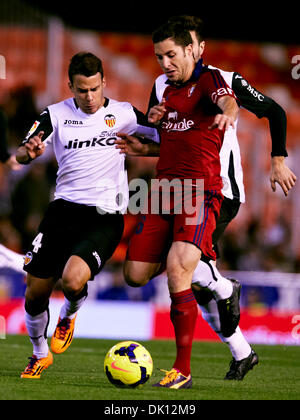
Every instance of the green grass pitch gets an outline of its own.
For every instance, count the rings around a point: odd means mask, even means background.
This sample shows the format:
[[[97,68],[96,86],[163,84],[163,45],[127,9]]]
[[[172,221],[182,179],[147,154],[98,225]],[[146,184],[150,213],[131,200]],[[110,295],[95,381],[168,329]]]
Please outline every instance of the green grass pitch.
[[[110,400],[181,400],[300,400],[300,346],[273,346],[257,345],[253,346],[260,358],[260,363],[240,382],[224,381],[223,377],[227,371],[231,355],[226,345],[219,343],[195,342],[193,347],[192,364],[193,388],[189,390],[171,390],[154,388],[150,386],[164,376],[158,369],[170,369],[175,356],[175,346],[173,341],[150,341],[141,343],[151,352],[154,363],[154,370],[149,382],[139,389],[122,389],[116,388],[108,382],[103,370],[103,360],[107,351],[118,340],[105,340],[75,339],[69,349],[63,354],[54,356],[54,364],[43,373],[41,378],[36,380],[20,379],[20,374],[26,365],[32,350],[28,337],[24,336],[7,336],[5,340],[0,340],[0,400]]]

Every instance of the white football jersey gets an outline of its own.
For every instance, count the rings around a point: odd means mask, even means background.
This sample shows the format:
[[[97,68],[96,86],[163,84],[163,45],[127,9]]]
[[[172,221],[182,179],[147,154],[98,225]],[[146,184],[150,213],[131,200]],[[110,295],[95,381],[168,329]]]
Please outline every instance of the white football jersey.
[[[230,127],[225,133],[223,143],[220,152],[221,174],[223,185],[222,194],[229,199],[238,198],[240,202],[245,202],[245,194],[243,180],[243,171],[241,163],[241,158],[239,145],[237,137],[237,120],[235,123],[235,128]],[[155,88],[157,101],[161,102],[165,90],[168,85],[167,75],[163,74],[158,76],[155,82]],[[234,73],[221,70],[212,66],[207,66],[210,68],[219,70],[219,71],[230,88],[232,88],[232,81]]]
[[[239,199],[241,203],[245,203],[245,193],[243,179],[243,170],[241,162],[241,157],[239,144],[237,136],[237,131],[238,117],[235,122],[235,127],[230,127],[225,133],[222,146],[220,151],[221,173],[223,184],[222,192],[224,196],[231,199],[235,197],[236,199],[237,192],[239,195]],[[224,71],[210,65],[207,67],[218,70],[230,88],[233,88],[232,84],[234,72]]]
[[[116,148],[114,143],[117,138],[117,132],[124,132],[128,134],[138,133],[154,140],[157,135],[157,131],[146,126],[144,115],[135,109],[131,104],[110,99],[106,99],[104,105],[95,114],[86,114],[77,106],[73,97],[50,106],[40,115],[40,119],[35,123],[23,143],[43,129],[45,133],[43,140],[51,143],[58,163],[58,168],[55,195],[54,199],[61,199],[90,206],[96,206],[105,212],[111,213],[118,212],[125,213],[129,198],[127,174],[124,166],[125,156]]]

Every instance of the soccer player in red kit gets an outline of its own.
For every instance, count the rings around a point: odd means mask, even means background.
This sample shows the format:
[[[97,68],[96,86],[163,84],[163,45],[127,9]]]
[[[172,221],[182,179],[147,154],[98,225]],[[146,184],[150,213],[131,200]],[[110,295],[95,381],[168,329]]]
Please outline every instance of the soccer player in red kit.
[[[156,123],[161,137],[160,156],[157,167],[157,180],[179,180],[182,184],[189,179],[193,203],[198,192],[194,187],[199,179],[204,182],[204,205],[201,213],[198,208],[199,223],[187,224],[187,213],[183,210],[180,215],[175,212],[176,197],[174,193],[170,214],[165,214],[164,209],[157,214],[150,213],[142,215],[138,228],[130,243],[124,269],[126,281],[132,286],[142,286],[157,273],[167,254],[167,266],[168,284],[172,303],[170,315],[175,331],[177,354],[173,367],[156,386],[175,388],[190,388],[192,384],[190,364],[193,335],[198,312],[197,304],[191,289],[191,278],[202,254],[215,260],[215,254],[212,248],[212,236],[223,198],[221,191],[222,187],[219,152],[221,148],[225,130],[233,124],[239,110],[234,95],[218,71],[195,65],[191,37],[189,31],[176,31],[176,25],[167,24],[160,27],[153,35],[154,50],[159,63],[169,80],[169,85],[164,92],[163,102],[151,110],[148,115],[150,122]],[[225,279],[220,282],[216,282],[220,300],[235,303],[231,309],[238,303],[240,285]],[[239,313],[233,321],[234,309],[230,315],[229,323],[238,323]],[[170,248],[170,236],[173,242]]]

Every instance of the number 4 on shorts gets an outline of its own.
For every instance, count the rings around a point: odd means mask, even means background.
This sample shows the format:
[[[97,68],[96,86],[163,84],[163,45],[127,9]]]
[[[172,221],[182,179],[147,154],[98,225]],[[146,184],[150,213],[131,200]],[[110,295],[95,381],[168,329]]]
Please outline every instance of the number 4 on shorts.
[[[43,233],[39,233],[35,238],[32,243],[33,246],[34,244],[33,252],[36,253],[38,252],[42,245],[42,241]]]

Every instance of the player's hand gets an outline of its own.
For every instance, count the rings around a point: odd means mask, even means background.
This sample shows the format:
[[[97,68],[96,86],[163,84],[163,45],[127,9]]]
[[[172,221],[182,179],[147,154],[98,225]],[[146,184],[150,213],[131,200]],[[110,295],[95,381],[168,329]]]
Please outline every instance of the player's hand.
[[[148,122],[157,125],[159,125],[160,121],[163,117],[166,110],[166,109],[165,105],[166,101],[164,97],[161,102],[150,109],[148,113]]]
[[[270,181],[271,183],[271,187],[274,192],[276,191],[276,182],[280,185],[286,197],[289,191],[293,188],[296,182],[297,178],[296,176],[289,168],[285,163],[283,156],[276,156],[272,158],[271,171]]]
[[[22,167],[22,165],[21,165],[17,162],[16,157],[15,155],[11,155],[4,164],[5,166],[11,170],[19,171]]]
[[[38,134],[33,137],[24,145],[27,153],[30,158],[34,159],[43,154],[45,149],[45,145],[42,140],[44,133],[45,132],[41,131]]]
[[[231,117],[225,114],[217,114],[215,117],[213,124],[208,127],[211,130],[217,128],[220,130],[226,129],[224,130],[227,131],[231,125],[232,129],[233,128],[235,127],[234,118]]]
[[[124,154],[134,156],[143,156],[145,153],[145,145],[138,139],[140,138],[120,132],[116,135],[120,138],[115,141],[116,148],[119,149],[121,154]]]

